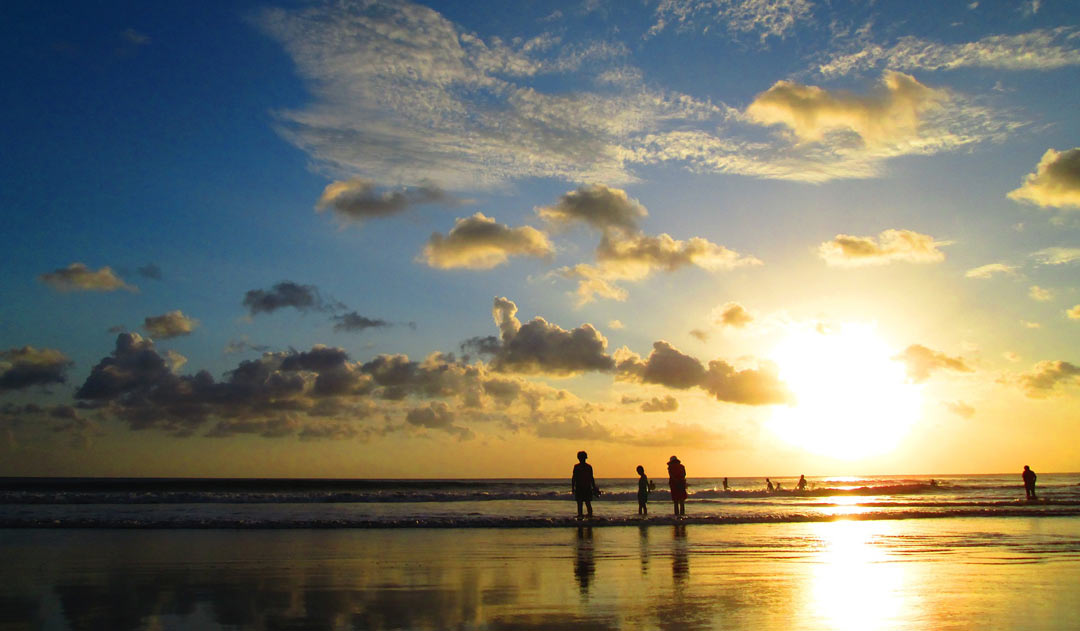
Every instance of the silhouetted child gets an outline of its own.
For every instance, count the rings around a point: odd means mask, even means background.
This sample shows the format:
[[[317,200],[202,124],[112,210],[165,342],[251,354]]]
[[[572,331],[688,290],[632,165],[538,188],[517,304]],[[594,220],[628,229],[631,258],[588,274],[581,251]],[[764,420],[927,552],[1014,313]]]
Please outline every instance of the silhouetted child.
[[[1035,487],[1037,476],[1034,471],[1030,469],[1028,465],[1025,465],[1022,474],[1022,478],[1025,486],[1026,498],[1027,500],[1037,499],[1035,489]]]
[[[648,515],[647,507],[648,493],[650,489],[650,481],[646,476],[642,465],[638,465],[636,470],[639,475],[637,499],[638,499],[638,515]]]
[[[807,483],[804,475],[800,475],[800,478],[798,482],[796,487],[798,491],[803,491],[806,489]]]
[[[767,492],[773,492],[774,488],[769,478],[766,478],[766,482],[767,486],[766,488]]]
[[[726,493],[729,489],[729,486],[728,479],[726,476],[725,478],[723,478],[723,489]]]
[[[596,484],[591,465],[586,463],[587,455],[586,451],[578,451],[577,456],[579,463],[574,465],[572,477],[572,492],[577,503],[577,518],[581,520],[583,503],[587,509],[587,514],[590,519],[593,515],[591,500],[594,495],[599,497],[600,491]]]

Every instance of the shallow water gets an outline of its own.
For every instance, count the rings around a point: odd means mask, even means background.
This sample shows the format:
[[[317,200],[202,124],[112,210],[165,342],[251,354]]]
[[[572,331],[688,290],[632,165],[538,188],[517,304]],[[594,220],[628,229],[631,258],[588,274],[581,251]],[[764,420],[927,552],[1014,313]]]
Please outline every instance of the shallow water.
[[[596,528],[257,530],[190,530],[34,529],[0,530],[0,629],[559,629],[983,629],[1075,629],[1080,613],[1080,519],[1069,517],[980,518],[723,525],[702,524]]]

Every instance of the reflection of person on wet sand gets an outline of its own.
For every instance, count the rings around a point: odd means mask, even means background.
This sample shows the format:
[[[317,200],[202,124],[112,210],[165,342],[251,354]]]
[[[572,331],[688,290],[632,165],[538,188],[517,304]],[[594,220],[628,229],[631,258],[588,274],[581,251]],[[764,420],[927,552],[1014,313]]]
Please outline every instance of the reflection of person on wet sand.
[[[574,574],[578,582],[580,591],[583,596],[588,594],[591,580],[595,573],[595,565],[593,545],[593,535],[591,527],[579,527],[577,532],[576,551]]]
[[[638,465],[636,470],[639,475],[637,499],[638,499],[638,515],[648,515],[647,507],[648,493],[652,484],[646,476],[642,465]]]
[[[674,524],[672,556],[672,569],[673,577],[676,587],[681,587],[687,580],[689,573],[689,557],[687,545],[687,530],[684,524]]]
[[[596,484],[591,465],[586,463],[587,455],[586,451],[579,451],[577,455],[579,463],[574,466],[572,477],[572,492],[577,503],[577,519],[583,519],[582,509],[584,504],[587,509],[587,516],[592,519],[593,513],[591,502],[594,495],[599,496],[600,492]]]
[[[1035,489],[1035,487],[1037,476],[1034,471],[1030,469],[1028,465],[1025,465],[1023,470],[1022,477],[1024,483],[1026,495],[1026,499],[1030,500],[1037,499]]]
[[[677,516],[685,516],[685,501],[687,498],[687,493],[686,470],[677,457],[672,455],[667,464],[669,475],[669,485],[674,508],[674,514]]]

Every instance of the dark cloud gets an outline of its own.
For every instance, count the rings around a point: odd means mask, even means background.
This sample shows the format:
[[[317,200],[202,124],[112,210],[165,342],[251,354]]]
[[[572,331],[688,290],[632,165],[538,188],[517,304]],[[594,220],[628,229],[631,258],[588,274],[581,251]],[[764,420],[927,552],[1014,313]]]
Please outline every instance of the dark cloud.
[[[294,418],[289,416],[275,419],[234,419],[219,421],[205,436],[220,438],[229,437],[240,434],[254,434],[264,438],[280,438],[295,435],[301,430],[302,424]]]
[[[223,350],[224,354],[234,354],[247,351],[252,351],[262,353],[271,350],[270,345],[262,345],[252,344],[246,339],[234,340],[229,341]]]
[[[0,393],[8,391],[25,389],[34,386],[43,386],[66,383],[66,370],[72,365],[71,360],[57,349],[40,349],[30,346],[0,351]]]
[[[320,211],[331,209],[339,216],[348,219],[358,221],[389,216],[403,212],[414,206],[433,203],[456,205],[460,201],[433,184],[412,188],[377,193],[374,181],[358,178],[349,180],[333,182],[325,188],[316,205],[316,209]]]
[[[325,309],[325,305],[316,287],[311,285],[302,285],[288,281],[283,281],[274,285],[270,290],[256,289],[247,291],[242,303],[249,311],[250,315],[254,316],[259,313],[271,313],[280,309],[290,307],[300,311],[321,310]]]
[[[623,190],[599,184],[586,185],[562,195],[554,205],[538,208],[537,213],[544,219],[556,225],[565,225],[580,221],[600,230],[618,229],[628,232],[636,232],[640,220],[648,215],[647,210],[638,201],[631,198]]]
[[[468,339],[462,342],[459,347],[462,354],[466,356],[477,355],[493,355],[498,353],[501,347],[501,343],[499,338],[495,336],[477,336]]]
[[[961,357],[951,357],[943,353],[935,351],[919,344],[912,344],[901,353],[891,359],[904,362],[907,368],[907,374],[910,380],[916,383],[924,382],[930,377],[931,373],[940,370],[950,370],[958,372],[973,372],[973,368],[967,365]]]
[[[431,402],[425,406],[412,409],[406,414],[406,422],[410,425],[447,432],[460,440],[466,440],[475,437],[474,433],[467,428],[454,424],[455,416],[446,403],[442,402]]]
[[[100,426],[96,421],[86,417],[75,407],[66,404],[47,406],[32,404],[17,405],[8,403],[0,406],[0,429],[8,433],[7,438],[11,444],[15,444],[15,429],[25,425],[45,428],[51,433],[65,435],[70,439],[69,445],[74,448],[84,448],[90,445],[94,438],[105,435]]]
[[[689,335],[701,342],[707,342],[709,338],[709,332],[699,329],[694,329],[689,331]]]
[[[198,321],[185,315],[178,309],[158,316],[149,316],[144,319],[143,328],[151,335],[158,338],[166,339],[189,335],[198,325]]]
[[[119,290],[137,291],[137,287],[127,284],[108,266],[95,271],[88,268],[84,263],[76,262],[64,268],[60,268],[48,273],[39,275],[38,280],[59,291],[65,292],[74,291],[100,291],[107,292]]]
[[[391,327],[390,323],[381,319],[374,319],[363,316],[354,311],[351,311],[331,318],[336,322],[333,328],[335,331],[350,332],[358,332],[370,328]]]
[[[1073,208],[1080,208],[1080,147],[1059,152],[1051,148],[1044,153],[1034,172],[1025,176],[1023,186],[1006,194],[1010,199],[1032,203],[1042,207]]]
[[[136,268],[136,271],[139,276],[149,279],[159,281],[163,279],[162,271],[159,266],[153,263],[149,263],[149,264]]]
[[[669,394],[662,397],[655,397],[641,404],[641,408],[643,412],[673,412],[678,410],[679,405],[677,399]]]
[[[648,358],[643,360],[640,356],[622,347],[615,354],[617,379],[660,385],[670,388],[685,390],[694,387],[700,387],[721,401],[747,405],[763,405],[789,403],[794,399],[785,384],[779,379],[778,372],[770,364],[754,369],[738,370],[722,360],[710,361],[707,370],[700,361],[679,351],[665,341],[656,341]]]
[[[498,371],[526,373],[540,373],[561,376],[567,376],[584,372],[613,370],[615,366],[611,357],[606,354],[607,339],[588,323],[569,331],[538,317],[523,325],[516,317],[517,307],[513,302],[505,298],[495,298],[493,306],[493,318],[501,333],[501,343],[491,362],[492,368]]]

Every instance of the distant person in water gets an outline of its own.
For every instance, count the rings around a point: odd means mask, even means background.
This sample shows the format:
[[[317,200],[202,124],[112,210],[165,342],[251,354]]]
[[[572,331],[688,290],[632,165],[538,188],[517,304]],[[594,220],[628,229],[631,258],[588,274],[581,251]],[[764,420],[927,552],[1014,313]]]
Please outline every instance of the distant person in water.
[[[779,492],[780,491],[782,490],[782,484],[781,482],[777,482],[775,485],[775,491]]]
[[[573,467],[572,484],[572,492],[577,503],[577,518],[582,519],[583,515],[582,511],[583,505],[587,508],[587,516],[592,519],[593,513],[591,502],[594,496],[600,496],[600,491],[596,484],[591,465],[586,463],[587,455],[586,451],[578,451],[577,456],[579,462]]]
[[[728,479],[729,478],[725,477],[722,482],[723,486],[723,489],[726,493],[729,489],[729,486]]]
[[[796,486],[798,491],[803,491],[806,489],[807,483],[804,475],[800,475],[800,478]]]
[[[638,465],[636,470],[639,475],[637,499],[638,499],[638,515],[648,515],[647,507],[648,495],[651,483],[646,476],[642,465]]]
[[[1034,471],[1030,469],[1028,465],[1025,465],[1022,474],[1022,478],[1024,483],[1027,500],[1037,499],[1035,489],[1037,476]]]
[[[685,502],[687,498],[687,493],[686,470],[677,457],[672,455],[667,464],[669,476],[669,484],[671,496],[674,507],[674,514],[677,516],[685,516]]]
[[[766,488],[767,492],[773,492],[774,488],[769,478],[766,478]]]

